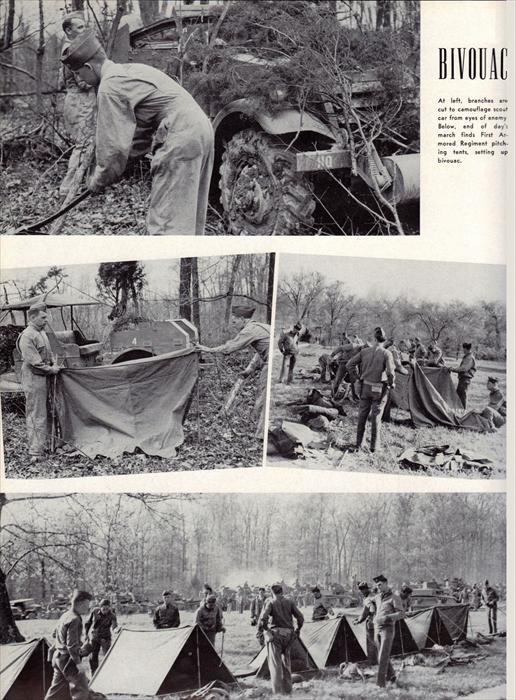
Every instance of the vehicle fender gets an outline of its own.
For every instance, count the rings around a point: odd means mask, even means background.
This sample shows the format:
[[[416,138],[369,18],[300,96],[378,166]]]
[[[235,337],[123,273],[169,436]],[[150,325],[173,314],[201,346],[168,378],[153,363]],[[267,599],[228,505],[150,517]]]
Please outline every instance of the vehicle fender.
[[[320,120],[311,114],[293,109],[285,109],[273,114],[267,113],[260,109],[250,100],[243,98],[231,102],[218,112],[213,121],[213,127],[216,134],[218,130],[226,118],[232,115],[244,115],[257,122],[265,132],[275,136],[287,133],[306,132],[315,132],[335,141],[335,137],[331,130]]]

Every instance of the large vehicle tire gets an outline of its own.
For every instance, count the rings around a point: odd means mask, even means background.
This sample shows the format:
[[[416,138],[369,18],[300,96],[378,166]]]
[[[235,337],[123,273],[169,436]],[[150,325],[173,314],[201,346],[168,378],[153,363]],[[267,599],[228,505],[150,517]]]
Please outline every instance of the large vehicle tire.
[[[279,235],[312,233],[313,215],[316,204],[312,189],[304,176],[295,172],[291,158],[284,151],[284,147],[268,135],[252,129],[247,129],[233,136],[226,146],[222,157],[220,185],[221,200],[227,219],[229,233],[236,235]]]

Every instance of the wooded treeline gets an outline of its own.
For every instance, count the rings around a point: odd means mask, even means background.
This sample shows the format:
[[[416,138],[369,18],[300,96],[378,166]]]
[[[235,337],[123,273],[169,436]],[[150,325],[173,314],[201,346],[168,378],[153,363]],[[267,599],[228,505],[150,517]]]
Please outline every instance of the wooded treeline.
[[[362,297],[356,294],[341,281],[330,282],[319,272],[302,271],[293,275],[286,275],[279,281],[276,323],[277,330],[299,321],[308,326],[315,339],[326,345],[338,344],[341,333],[357,334],[365,340],[371,340],[374,328],[381,325],[389,336],[397,340],[419,336],[424,343],[436,340],[446,353],[454,356],[461,352],[462,342],[472,342],[477,357],[484,359],[504,359],[506,355],[506,307],[502,302],[490,301],[471,303],[455,300],[444,303],[414,299],[409,292],[392,298],[381,294]]]
[[[6,272],[2,286],[2,301],[8,302],[51,291],[55,294],[60,292],[69,297],[83,298],[80,291],[105,303],[98,306],[77,306],[74,310],[74,317],[87,337],[102,339],[111,321],[121,322],[125,319],[141,319],[158,320],[186,318],[196,325],[204,341],[216,343],[225,339],[233,332],[229,327],[232,303],[249,304],[255,307],[255,320],[271,322],[274,269],[274,254],[256,255],[216,256],[204,258],[185,258],[171,261],[168,265],[170,281],[164,289],[156,289],[146,270],[145,262],[133,261],[100,264],[95,279],[86,279],[78,286],[69,287],[69,276],[65,268],[51,267],[44,275],[36,276],[29,282],[17,280]],[[69,324],[68,309],[50,311],[51,323],[54,330],[60,330],[64,321]],[[4,314],[1,323],[23,324],[22,314]]]
[[[395,585],[407,579],[414,582],[458,576],[471,583],[487,578],[494,582],[505,581],[505,497],[501,494],[441,494],[265,495],[214,494],[202,495],[87,494],[52,497],[6,496],[2,527],[2,569],[7,575],[7,587],[12,597],[32,596],[43,601],[58,592],[68,593],[75,585],[92,589],[99,595],[130,590],[140,599],[157,597],[162,589],[170,586],[185,595],[196,595],[202,582],[234,586],[247,580],[251,585],[269,584],[282,579],[291,584],[297,577],[302,584],[322,583],[327,572],[332,580],[350,587],[353,576],[367,580],[383,571]]]

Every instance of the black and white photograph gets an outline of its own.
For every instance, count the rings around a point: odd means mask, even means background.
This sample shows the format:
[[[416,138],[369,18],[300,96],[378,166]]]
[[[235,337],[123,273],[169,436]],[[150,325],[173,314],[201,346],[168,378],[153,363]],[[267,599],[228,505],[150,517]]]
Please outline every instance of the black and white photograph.
[[[51,700],[71,687],[72,697],[117,700],[161,698],[277,698],[289,694],[296,698],[345,698],[349,700],[448,700],[461,697],[495,699],[505,684],[506,608],[505,494],[485,494],[234,494],[221,494],[10,494],[2,498],[0,604],[2,668],[0,679],[9,699]]]
[[[280,255],[268,437],[268,465],[366,472],[474,478],[505,478],[506,420],[506,301],[504,266],[431,261],[296,255]]]
[[[44,478],[262,466],[274,269],[274,254],[112,262],[1,270],[2,303],[0,307],[1,388],[5,468],[7,478]]]
[[[0,231],[12,234],[71,234],[388,236],[419,235],[420,143],[420,2],[414,0],[69,0],[4,0],[0,5],[1,94],[0,131]]]

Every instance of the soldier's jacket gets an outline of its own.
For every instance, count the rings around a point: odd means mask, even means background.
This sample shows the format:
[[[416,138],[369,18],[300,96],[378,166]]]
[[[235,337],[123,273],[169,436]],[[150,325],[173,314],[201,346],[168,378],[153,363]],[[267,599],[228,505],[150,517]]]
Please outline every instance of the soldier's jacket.
[[[407,375],[409,373],[406,367],[403,366],[402,361],[402,356],[400,351],[395,345],[391,345],[388,349],[392,356],[394,361],[395,371],[401,374]]]
[[[399,597],[390,588],[386,592],[377,594],[374,598],[375,610],[374,624],[377,629],[392,627],[396,621],[404,618],[404,612],[402,603]]]
[[[85,630],[91,639],[111,639],[111,629],[117,627],[118,625],[116,616],[114,612],[110,610],[105,614],[102,612],[100,607],[99,607],[92,610],[85,624]]]
[[[491,587],[487,587],[489,588],[484,589],[482,593],[482,598],[486,605],[486,606],[490,608],[495,607],[499,599],[499,595],[495,589]]]
[[[280,351],[283,355],[297,355],[299,351],[298,342],[299,336],[296,332],[288,331],[282,331],[278,341],[278,347]]]
[[[394,379],[395,367],[393,357],[389,350],[380,346],[362,348],[360,352],[354,355],[346,364],[346,368],[354,372],[356,367],[360,365],[360,379],[367,384],[378,384],[386,381],[390,385],[394,385]]]
[[[467,378],[472,379],[476,371],[476,363],[475,358],[472,353],[466,353],[462,359],[457,371],[460,376]]]
[[[213,609],[209,609],[203,604],[197,610],[195,618],[195,623],[199,625],[208,635],[211,634],[221,632],[223,625],[222,613],[218,605],[216,603]]]
[[[502,416],[506,417],[506,400],[503,394],[500,390],[496,389],[489,392],[489,401],[488,406],[494,410],[499,412]]]
[[[16,345],[21,355],[24,366],[30,369],[34,374],[41,375],[45,375],[50,373],[52,364],[52,352],[49,340],[45,331],[39,331],[30,321],[28,325],[17,339]]]
[[[270,326],[264,323],[250,320],[242,329],[235,338],[228,340],[226,343],[211,350],[225,354],[230,354],[251,346],[265,363],[268,359],[270,336]]]
[[[314,601],[312,616],[312,620],[316,621],[325,619],[331,612],[331,608],[328,607],[327,608],[322,599]]]
[[[80,663],[81,658],[79,652],[82,645],[82,635],[83,627],[81,617],[74,610],[70,609],[61,616],[55,629],[53,635],[55,637],[54,648],[59,654],[64,654],[68,653],[76,664]]]
[[[266,599],[263,599],[259,596],[257,596],[252,599],[251,604],[250,615],[251,613],[251,618],[255,618],[258,619],[261,613],[264,604]]]
[[[335,360],[340,364],[346,364],[348,360],[356,354],[362,349],[362,345],[355,342],[350,341],[339,346],[331,353],[330,357]]]
[[[304,616],[292,600],[284,597],[279,597],[275,599],[269,598],[265,601],[259,621],[259,628],[262,629],[286,628],[294,630],[292,618],[297,619],[298,629],[302,627],[304,620]],[[272,618],[270,624],[269,623],[269,618]]]
[[[429,348],[427,351],[425,360],[427,365],[437,367],[444,366],[443,352],[437,345],[435,349]]]
[[[163,603],[156,608],[153,618],[153,624],[158,629],[162,629],[179,627],[180,623],[180,617],[178,608],[171,603],[167,605]]]
[[[373,627],[374,619],[376,612],[376,608],[375,599],[374,595],[371,594],[363,599],[363,607],[361,615],[358,619],[358,623],[366,622],[367,629]]]

